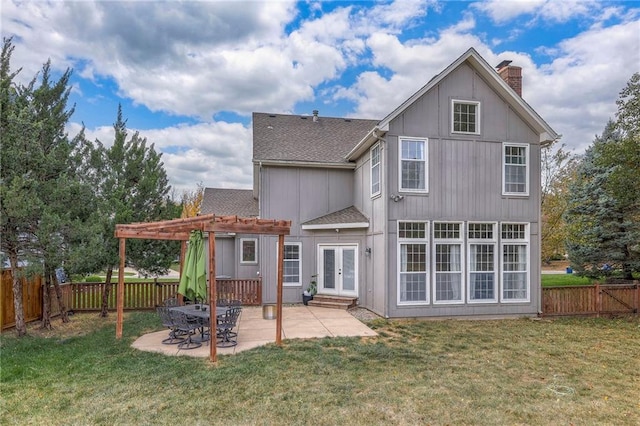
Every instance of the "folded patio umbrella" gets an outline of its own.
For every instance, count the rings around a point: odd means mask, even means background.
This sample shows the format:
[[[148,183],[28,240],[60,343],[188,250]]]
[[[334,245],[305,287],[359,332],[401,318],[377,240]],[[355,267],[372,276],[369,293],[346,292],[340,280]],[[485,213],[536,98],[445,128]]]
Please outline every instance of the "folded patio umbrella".
[[[206,280],[206,276],[204,240],[202,231],[197,230],[191,232],[189,241],[184,260],[182,273],[180,279],[180,283],[178,289],[178,293],[191,300],[197,300],[202,301],[206,300],[207,293]]]

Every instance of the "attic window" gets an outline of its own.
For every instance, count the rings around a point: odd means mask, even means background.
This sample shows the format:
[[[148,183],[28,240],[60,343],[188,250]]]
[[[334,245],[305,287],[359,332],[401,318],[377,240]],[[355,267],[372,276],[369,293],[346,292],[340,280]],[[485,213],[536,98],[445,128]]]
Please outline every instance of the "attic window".
[[[452,100],[451,120],[452,126],[452,133],[473,134],[480,134],[480,102],[468,101]]]

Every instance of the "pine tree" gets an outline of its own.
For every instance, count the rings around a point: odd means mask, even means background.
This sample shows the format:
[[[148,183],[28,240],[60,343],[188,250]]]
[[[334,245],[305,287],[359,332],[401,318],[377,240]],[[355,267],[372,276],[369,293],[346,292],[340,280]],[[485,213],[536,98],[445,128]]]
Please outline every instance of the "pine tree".
[[[615,271],[620,271],[625,279],[632,279],[634,273],[640,272],[640,124],[640,75],[636,73],[621,92],[618,106],[617,121],[610,121],[602,134],[587,151],[579,165],[576,180],[571,187],[568,202],[569,207],[565,217],[571,229],[567,247],[571,262],[577,272],[596,277]]]

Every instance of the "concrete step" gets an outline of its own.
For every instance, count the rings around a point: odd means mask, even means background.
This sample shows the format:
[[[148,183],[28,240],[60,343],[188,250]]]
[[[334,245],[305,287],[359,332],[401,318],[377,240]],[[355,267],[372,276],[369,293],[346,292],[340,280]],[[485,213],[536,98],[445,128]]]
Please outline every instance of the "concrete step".
[[[308,302],[309,306],[314,306],[346,310],[352,307],[355,307],[357,303],[357,298],[353,297],[345,297],[330,295],[316,294],[313,299]]]

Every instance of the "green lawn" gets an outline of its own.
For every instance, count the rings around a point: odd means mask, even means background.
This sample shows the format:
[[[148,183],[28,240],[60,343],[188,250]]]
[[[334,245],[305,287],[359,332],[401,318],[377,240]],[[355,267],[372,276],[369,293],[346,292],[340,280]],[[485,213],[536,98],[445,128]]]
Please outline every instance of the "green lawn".
[[[160,328],[158,319],[153,313],[126,313],[123,340],[115,340],[114,314],[104,322],[94,314],[74,315],[70,325],[55,324],[58,329],[43,334],[30,327],[28,338],[16,339],[11,332],[1,335],[0,425],[217,424],[234,425],[253,424],[368,425],[387,424],[462,424],[485,425],[510,424],[599,424],[640,425],[640,319],[594,319],[471,321],[375,321],[370,324],[380,335],[376,338],[332,338],[308,340],[285,340],[283,348],[272,345],[221,358],[215,366],[206,359],[167,356],[137,351],[129,346],[137,336]]]
[[[585,277],[581,277],[574,274],[541,274],[541,282],[543,287],[565,286],[582,285],[589,285],[594,283],[594,280]]]

